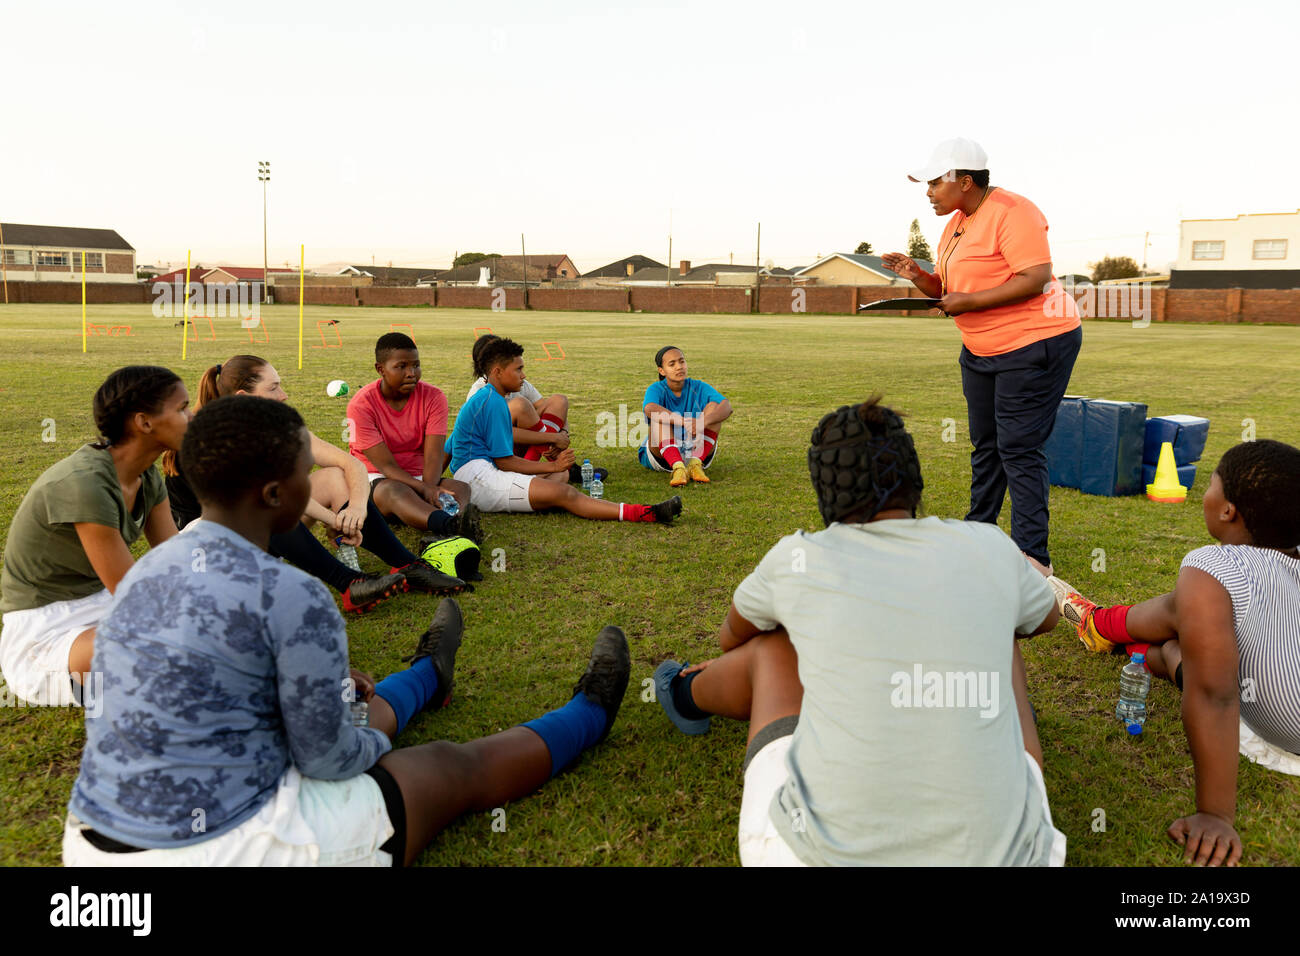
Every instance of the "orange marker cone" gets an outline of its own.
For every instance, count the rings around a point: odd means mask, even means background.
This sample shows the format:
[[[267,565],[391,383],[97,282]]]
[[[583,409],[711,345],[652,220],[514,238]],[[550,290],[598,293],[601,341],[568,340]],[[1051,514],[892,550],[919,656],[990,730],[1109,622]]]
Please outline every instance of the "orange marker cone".
[[[1162,442],[1154,483],[1147,485],[1147,495],[1150,500],[1163,503],[1180,503],[1185,501],[1188,489],[1179,483],[1172,442]]]

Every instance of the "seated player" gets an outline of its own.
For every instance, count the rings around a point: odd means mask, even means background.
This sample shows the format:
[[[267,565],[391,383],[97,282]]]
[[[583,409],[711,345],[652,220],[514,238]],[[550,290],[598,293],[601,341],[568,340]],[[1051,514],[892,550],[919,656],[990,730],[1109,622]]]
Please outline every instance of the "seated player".
[[[484,346],[481,358],[490,387],[477,391],[458,413],[449,443],[453,476],[470,487],[474,505],[484,512],[526,512],[555,507],[589,519],[670,523],[681,511],[680,496],[653,506],[624,504],[586,496],[565,481],[576,458],[572,449],[564,449],[554,461],[525,459],[514,454],[514,440],[506,395],[518,391],[524,380],[522,347],[510,339],[498,338]]]
[[[532,461],[540,460],[543,455],[553,461],[561,451],[570,446],[570,437],[567,430],[568,397],[559,393],[544,397],[532,383],[525,379],[519,391],[505,396],[510,410],[516,455]],[[476,378],[467,395],[467,400],[487,384],[486,370],[482,368],[482,353],[489,343],[502,337],[488,333],[476,339],[472,350],[473,370]],[[581,483],[581,466],[575,463],[570,469],[569,482]],[[592,473],[603,481],[608,480],[608,469],[596,466]]]
[[[1234,827],[1238,753],[1270,769],[1300,776],[1300,685],[1296,667],[1300,650],[1300,450],[1277,441],[1261,440],[1236,445],[1222,456],[1202,501],[1206,529],[1220,544],[1197,548],[1184,556],[1174,591],[1131,606],[1097,607],[1060,579],[1052,579],[1064,618],[1074,624],[1085,647],[1106,652],[1118,645],[1130,654],[1144,653],[1148,670],[1182,690],[1182,717],[1195,768],[1197,813],[1175,820],[1166,832],[1184,848],[1186,862],[1235,865],[1242,856],[1242,842]]]
[[[341,449],[311,434],[311,449],[316,470],[312,474],[312,494],[301,522],[286,533],[274,535],[268,552],[323,580],[341,594],[344,611],[362,613],[395,593],[412,590],[432,594],[454,593],[465,588],[464,581],[440,573],[414,555],[396,538],[388,524],[369,497],[370,487],[364,465]],[[200,378],[195,410],[221,396],[246,394],[278,401],[289,400],[276,369],[264,359],[253,355],[237,355],[220,364],[208,368]],[[392,568],[388,573],[358,575],[357,571],[342,563],[324,547],[310,529],[317,519],[325,524],[330,534],[338,534],[342,543],[364,547]],[[173,516],[179,529],[198,519],[201,506],[181,471],[176,451],[163,455],[163,467]]]
[[[712,714],[750,722],[739,837],[743,865],[1062,865],[1066,838],[1053,827],[1041,770],[1042,758],[1016,638],[1045,632],[1059,619],[1050,587],[997,526],[915,515],[924,485],[914,445],[897,414],[873,400],[826,415],[814,431],[808,459],[825,531],[794,533],[776,544],[738,588],[718,638],[723,655],[691,668],[668,660],[655,671],[655,694],[673,722],[686,733],[706,733]]]
[[[659,380],[648,387],[642,405],[649,425],[648,437],[639,450],[638,457],[643,466],[659,472],[671,471],[670,487],[681,487],[691,480],[704,483],[711,481],[704,473],[716,456],[720,424],[732,415],[731,403],[708,383],[689,378],[686,360],[680,348],[668,346],[659,350],[655,357]]]
[[[571,700],[562,708],[498,734],[463,744],[437,742],[394,750],[391,742],[415,714],[445,705],[453,687],[455,657],[463,632],[455,600],[445,599],[418,643],[410,667],[376,684],[350,668],[344,622],[325,588],[312,577],[267,555],[269,538],[296,524],[310,496],[311,438],[297,413],[286,404],[238,395],[213,401],[199,412],[181,454],[182,467],[203,506],[203,522],[149,554],[123,581],[95,648],[94,668],[120,677],[104,700],[103,715],[86,723],[87,740],[62,840],[65,865],[399,865],[410,862],[455,817],[527,796],[608,734],[625,693],[631,663],[626,639],[616,626],[602,630]],[[353,726],[349,712],[354,687],[369,703],[369,726]],[[206,553],[205,568],[194,568],[193,549]]]
[[[444,448],[447,431],[448,401],[441,390],[422,380],[419,352],[410,336],[392,331],[379,337],[375,349],[375,368],[381,377],[361,388],[348,402],[347,417],[353,433],[349,445],[350,453],[366,465],[371,483],[371,498],[383,514],[419,530],[442,534],[459,534],[479,540],[470,503],[469,488],[461,482],[442,477],[448,460]],[[454,496],[463,515],[456,523],[437,505],[442,491]]]
[[[120,582],[135,562],[128,548],[143,534],[153,548],[177,535],[162,478],[152,466],[162,453],[179,448],[191,416],[188,392],[175,372],[156,366],[127,366],[111,373],[94,395],[93,416],[103,440],[82,447],[44,471],[24,496],[9,528],[0,575],[0,665],[6,683],[16,697],[32,705],[69,705],[81,701],[81,682],[89,672],[97,625],[108,611]]]

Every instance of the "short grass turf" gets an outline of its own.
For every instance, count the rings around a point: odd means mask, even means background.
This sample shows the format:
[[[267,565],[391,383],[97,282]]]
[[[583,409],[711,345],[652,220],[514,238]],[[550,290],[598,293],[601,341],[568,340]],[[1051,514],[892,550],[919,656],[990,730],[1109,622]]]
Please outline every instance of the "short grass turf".
[[[417,717],[399,740],[403,746],[440,738],[463,742],[526,720],[567,700],[598,629],[610,622],[623,626],[632,645],[633,675],[614,733],[572,771],[499,814],[475,813],[449,827],[420,858],[427,865],[733,865],[746,726],[718,719],[708,736],[687,738],[675,731],[643,688],[658,661],[710,657],[732,590],[780,535],[821,526],[805,468],[808,436],[820,414],[878,391],[907,414],[926,477],[925,513],[961,517],[968,499],[969,451],[953,324],[943,319],[490,312],[473,310],[310,308],[302,371],[297,370],[296,308],[265,310],[271,342],[251,344],[235,318],[215,320],[215,341],[192,341],[182,361],[181,329],[140,306],[92,306],[91,322],[132,325],[130,337],[93,336],[82,355],[77,306],[0,307],[0,440],[5,463],[0,481],[0,534],[4,534],[27,487],[47,467],[93,437],[90,398],[109,370],[142,361],[170,366],[193,388],[203,368],[242,351],[264,355],[277,366],[291,399],[318,435],[340,442],[345,401],[325,397],[325,383],[339,377],[359,386],[372,378],[372,342],[393,324],[408,323],[421,350],[425,379],[443,388],[457,409],[470,383],[468,354],[475,328],[488,326],[525,344],[526,373],[543,391],[569,394],[575,449],[612,469],[608,498],[651,503],[668,497],[667,476],[641,470],[631,447],[597,447],[598,425],[639,407],[659,346],[682,346],[694,375],[716,385],[734,404],[709,484],[684,487],[685,512],[673,527],[588,522],[565,515],[486,515],[485,582],[462,600],[467,624],[454,702],[447,711]],[[1070,390],[1087,396],[1144,401],[1152,415],[1192,412],[1213,422],[1206,454],[1186,504],[1169,506],[1052,488],[1052,553],[1058,573],[1101,602],[1135,601],[1172,588],[1182,554],[1208,541],[1199,507],[1214,461],[1252,425],[1258,437],[1300,440],[1300,328],[1089,324]],[[1087,654],[1064,624],[1024,647],[1055,823],[1069,838],[1068,861],[1076,865],[1179,865],[1182,856],[1163,834],[1171,820],[1194,810],[1193,770],[1172,687],[1154,686],[1146,734],[1131,741],[1112,716],[1122,658]],[[0,708],[0,864],[57,864],[64,813],[84,739],[79,711]],[[1300,782],[1240,761],[1238,823],[1248,865],[1300,865]],[[401,596],[347,623],[354,664],[380,677],[398,668],[436,606],[427,596]],[[316,322],[336,318],[343,348],[322,348]]]

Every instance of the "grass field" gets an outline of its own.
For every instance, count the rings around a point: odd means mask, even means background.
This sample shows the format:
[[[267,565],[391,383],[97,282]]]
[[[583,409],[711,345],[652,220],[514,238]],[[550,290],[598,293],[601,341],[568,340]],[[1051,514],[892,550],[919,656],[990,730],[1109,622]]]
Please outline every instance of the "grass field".
[[[92,393],[110,370],[129,363],[158,363],[177,370],[192,390],[203,367],[249,350],[275,363],[292,401],[320,437],[339,442],[345,402],[325,397],[324,384],[335,377],[359,385],[373,378],[372,342],[393,323],[412,324],[428,381],[442,387],[456,410],[470,383],[468,352],[475,326],[488,326],[525,344],[526,375],[543,391],[569,394],[574,448],[613,469],[606,495],[615,500],[654,502],[668,496],[666,477],[641,470],[630,447],[596,448],[597,415],[638,409],[659,346],[683,347],[695,376],[715,384],[735,405],[709,484],[684,488],[685,512],[673,528],[587,522],[565,515],[485,516],[484,568],[499,548],[506,565],[463,599],[467,628],[453,707],[415,719],[399,741],[468,740],[524,721],[567,699],[595,634],[606,622],[622,625],[632,646],[634,676],[610,741],[533,797],[506,808],[506,831],[495,832],[488,813],[464,818],[444,833],[422,857],[423,864],[733,865],[746,727],[718,720],[708,737],[679,735],[640,688],[660,660],[709,657],[732,590],[780,535],[821,526],[805,467],[808,436],[820,414],[878,391],[907,414],[926,476],[925,513],[948,517],[965,514],[970,452],[956,358],[960,339],[948,319],[495,313],[468,310],[311,308],[306,315],[310,346],[318,319],[338,318],[343,349],[307,349],[297,371],[296,309],[266,309],[272,343],[251,345],[235,319],[218,320],[215,341],[192,342],[182,363],[180,330],[140,306],[93,306],[91,321],[134,326],[131,337],[94,337],[82,355],[77,306],[10,306],[0,310],[0,536],[4,535],[27,487],[44,469],[95,436],[90,414]],[[1300,329],[1279,327],[1129,325],[1089,322],[1070,391],[1095,397],[1145,401],[1152,415],[1193,412],[1211,418],[1210,444],[1186,505],[1165,505],[1052,489],[1052,554],[1058,574],[1104,602],[1139,600],[1171,588],[1183,553],[1207,542],[1199,504],[1214,463],[1252,420],[1259,436],[1300,441]],[[1182,855],[1163,835],[1168,822],[1194,810],[1192,765],[1171,687],[1153,687],[1147,733],[1131,741],[1112,716],[1121,658],[1088,655],[1063,624],[1024,647],[1055,823],[1067,835],[1072,865],[1180,865]],[[58,864],[63,818],[84,738],[79,711],[5,708],[0,710],[0,864]],[[1250,865],[1300,865],[1300,782],[1240,761],[1237,823]],[[398,668],[434,608],[432,598],[406,595],[347,623],[354,665],[380,677]],[[562,344],[565,360],[541,363],[543,340]],[[53,418],[56,441],[41,439]]]

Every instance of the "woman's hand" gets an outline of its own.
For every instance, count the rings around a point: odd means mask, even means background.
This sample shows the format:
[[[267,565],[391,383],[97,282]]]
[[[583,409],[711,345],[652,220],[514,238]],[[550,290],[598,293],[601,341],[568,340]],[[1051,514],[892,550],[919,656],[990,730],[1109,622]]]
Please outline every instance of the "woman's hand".
[[[350,667],[350,676],[354,685],[355,700],[370,701],[374,695],[375,689],[375,684],[371,676]]]
[[[365,506],[358,508],[350,504],[335,514],[335,530],[349,537],[355,536],[359,539],[362,531],[362,527],[367,517],[367,510]]]
[[[1241,839],[1231,824],[1217,816],[1207,813],[1198,813],[1191,816],[1177,819],[1168,828],[1167,835],[1177,843],[1185,847],[1184,862],[1200,866],[1236,866],[1242,855]]]
[[[972,294],[953,292],[942,297],[937,307],[941,311],[947,315],[954,316],[978,309],[977,301]]]
[[[910,281],[916,279],[921,276],[923,272],[913,259],[905,255],[897,253],[889,253],[881,257],[885,267],[893,271],[901,277]]]

